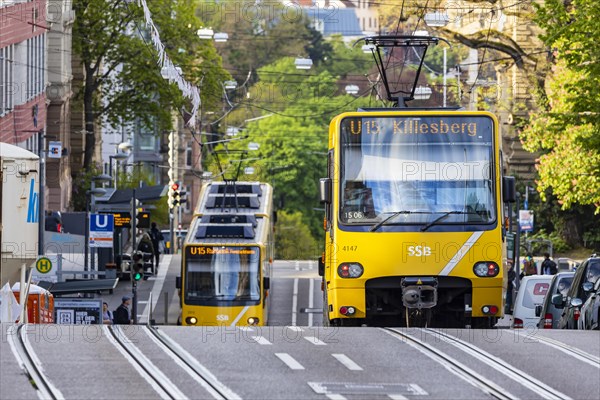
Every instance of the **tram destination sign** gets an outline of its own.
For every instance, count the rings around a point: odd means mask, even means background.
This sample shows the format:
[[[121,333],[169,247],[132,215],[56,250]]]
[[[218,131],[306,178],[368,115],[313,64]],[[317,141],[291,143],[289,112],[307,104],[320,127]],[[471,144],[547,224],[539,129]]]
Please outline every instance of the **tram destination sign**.
[[[119,213],[113,213],[114,217],[114,224],[115,228],[130,228],[131,226],[131,213],[129,212],[121,212]]]

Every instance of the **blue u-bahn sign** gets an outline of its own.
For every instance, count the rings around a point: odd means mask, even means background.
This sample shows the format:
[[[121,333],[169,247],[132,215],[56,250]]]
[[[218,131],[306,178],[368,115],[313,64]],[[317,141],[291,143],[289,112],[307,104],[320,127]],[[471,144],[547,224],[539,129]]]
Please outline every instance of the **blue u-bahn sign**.
[[[99,247],[112,248],[113,246],[114,216],[111,214],[91,214],[89,224],[89,247]]]

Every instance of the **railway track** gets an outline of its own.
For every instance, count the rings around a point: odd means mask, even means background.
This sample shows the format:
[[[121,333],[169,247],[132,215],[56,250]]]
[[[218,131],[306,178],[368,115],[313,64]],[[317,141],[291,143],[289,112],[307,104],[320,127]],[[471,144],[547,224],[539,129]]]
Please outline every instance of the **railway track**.
[[[570,400],[571,398],[521,370],[511,365],[505,361],[472,344],[439,330],[424,328],[423,331],[452,345],[489,366],[535,393],[545,399],[554,400]]]
[[[560,392],[495,356],[471,344],[438,330],[424,328],[422,331],[456,347],[463,352],[485,364],[536,394],[544,399],[553,400],[570,400],[570,397]],[[402,340],[428,357],[442,365],[451,372],[496,399],[515,399],[519,397],[499,385],[490,378],[484,376],[448,354],[428,343],[398,329],[392,328],[381,328],[391,335]]]
[[[8,336],[8,341],[11,349],[20,366],[23,370],[32,386],[38,391],[38,397],[41,399],[65,399],[60,390],[56,388],[44,372],[43,366],[30,344],[27,335],[27,325],[16,325],[10,328]]]
[[[154,327],[144,326],[142,330],[155,344],[159,348],[171,358],[173,362],[191,377],[193,381],[199,384],[215,399],[241,400],[240,396],[224,385],[192,356],[185,350],[165,334]],[[105,326],[108,338],[162,398],[173,399],[186,399],[191,398],[184,393],[136,346],[129,340],[119,325]],[[195,392],[194,396],[199,395]]]
[[[538,335],[532,340],[537,340],[541,343],[559,350],[572,357],[576,358],[581,361],[599,369],[600,369],[600,358],[592,355],[581,350],[573,346],[568,345],[559,341],[543,336]]]

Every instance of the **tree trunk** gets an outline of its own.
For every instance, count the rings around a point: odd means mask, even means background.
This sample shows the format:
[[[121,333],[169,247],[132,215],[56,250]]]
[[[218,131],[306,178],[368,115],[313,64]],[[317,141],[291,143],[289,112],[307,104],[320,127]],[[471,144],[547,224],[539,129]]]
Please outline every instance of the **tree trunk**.
[[[91,165],[92,165],[96,141],[94,125],[94,109],[93,111],[94,100],[95,84],[93,75],[89,74],[86,74],[85,83],[83,103],[84,111],[84,117],[85,135],[84,139],[85,143],[84,151],[83,170],[88,171]]]

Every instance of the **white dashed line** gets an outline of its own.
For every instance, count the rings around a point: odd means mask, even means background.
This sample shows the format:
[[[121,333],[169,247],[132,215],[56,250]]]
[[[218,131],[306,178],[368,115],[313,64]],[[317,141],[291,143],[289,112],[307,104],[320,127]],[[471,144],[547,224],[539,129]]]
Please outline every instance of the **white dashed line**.
[[[343,354],[336,353],[331,355],[335,358],[347,368],[350,370],[355,371],[362,371],[363,369],[357,364],[347,356]]]
[[[256,341],[258,344],[265,345],[271,345],[272,343],[267,340],[267,339],[262,336],[252,336],[252,339]]]
[[[315,345],[325,345],[327,344],[316,337],[312,336],[304,336],[303,338]]]
[[[285,353],[275,353],[275,355],[291,369],[294,370],[304,370],[305,368],[297,361],[291,356],[289,354]]]

